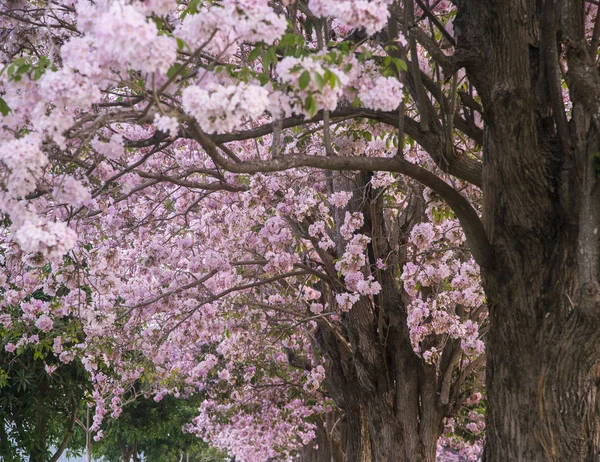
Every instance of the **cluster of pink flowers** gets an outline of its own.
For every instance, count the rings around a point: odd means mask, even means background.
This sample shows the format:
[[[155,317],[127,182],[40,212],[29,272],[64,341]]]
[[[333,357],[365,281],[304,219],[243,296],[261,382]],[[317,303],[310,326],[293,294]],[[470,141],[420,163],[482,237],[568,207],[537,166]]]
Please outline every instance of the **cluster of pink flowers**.
[[[310,0],[309,7],[313,13],[319,16],[330,16],[335,17],[345,25],[352,28],[365,28],[368,34],[374,34],[386,26],[389,15],[388,8],[392,0],[377,0],[373,1],[361,0]]]
[[[36,320],[35,326],[43,332],[49,332],[52,328],[54,324],[53,320],[47,315],[45,313],[44,315],[40,316],[37,321]]]
[[[403,87],[402,83],[395,77],[387,77],[379,76],[372,80],[363,80],[358,91],[358,96],[365,106],[370,109],[386,111],[392,111],[398,108],[404,96],[402,91]]]
[[[272,44],[284,34],[287,26],[285,17],[276,14],[266,1],[227,0],[221,5],[203,5],[198,13],[193,15],[187,15],[175,31],[175,35],[183,40],[191,46],[195,44],[204,46],[206,50],[217,55],[223,55],[235,51],[239,43],[245,42],[250,43],[263,42],[267,44]]]
[[[264,87],[250,84],[226,85],[212,83],[203,88],[198,86],[189,86],[182,91],[182,106],[185,112],[195,118],[203,130],[210,133],[224,133],[232,130],[239,126],[246,116],[252,119],[260,117],[269,105],[268,92]]]
[[[165,74],[171,65],[175,62],[177,45],[174,39],[160,34],[155,23],[146,19],[148,12],[143,10],[143,4],[136,4],[119,1],[101,1],[92,5],[86,2],[78,3],[77,12],[80,26],[87,36],[94,39],[93,43],[100,62],[109,60],[113,64],[124,70],[133,69],[146,73],[154,73]]]
[[[2,144],[2,152],[0,155],[0,159],[6,168],[3,173],[6,178],[6,184],[7,192],[14,198],[18,198],[34,191],[36,184],[36,176],[42,175],[42,169],[48,164],[48,159],[41,149],[42,138],[36,134],[32,133],[21,138],[7,141]]]
[[[348,243],[345,251],[341,258],[335,265],[336,270],[344,276],[344,280],[348,289],[357,292],[362,295],[377,295],[381,289],[380,284],[370,275],[365,278],[365,274],[362,270],[366,263],[365,255],[367,246],[371,239],[366,236],[361,234],[355,234]]]
[[[163,115],[156,113],[154,120],[154,124],[158,130],[168,134],[174,138],[177,136],[179,129],[179,123],[177,119],[173,117],[167,115]]]
[[[409,308],[408,323],[414,348],[432,363],[436,357],[435,352],[422,351],[420,344],[431,335],[447,335],[452,338],[461,339],[461,346],[466,354],[476,356],[482,353],[484,345],[479,335],[479,324],[484,313],[481,309],[484,305],[484,296],[476,263],[459,248],[465,241],[458,224],[455,220],[447,220],[439,224],[424,222],[415,226],[410,234],[410,241],[414,247],[414,262],[406,263],[402,276],[405,289],[413,298]],[[421,296],[421,292],[425,287],[428,291],[429,295],[425,300]],[[463,315],[458,314],[461,310],[465,311]],[[471,313],[475,316],[472,320]]]
[[[341,191],[333,193],[329,197],[329,204],[336,206],[334,207],[345,208],[352,196],[352,191]]]
[[[294,90],[297,96],[293,109],[295,113],[302,114],[308,117],[312,114],[305,106],[306,98],[310,95],[315,101],[318,109],[333,110],[337,107],[339,101],[344,94],[344,88],[350,80],[349,73],[342,70],[336,64],[326,63],[322,55],[317,55],[310,57],[302,58],[286,57],[279,61],[276,68],[279,81],[284,85]],[[300,82],[301,78],[308,78],[306,84]],[[325,81],[326,71],[332,76]],[[330,78],[334,78],[332,86]],[[355,72],[350,68],[350,73]]]
[[[89,189],[85,187],[82,183],[71,176],[67,176],[53,191],[53,196],[57,202],[70,204],[77,207],[89,205],[92,199]]]

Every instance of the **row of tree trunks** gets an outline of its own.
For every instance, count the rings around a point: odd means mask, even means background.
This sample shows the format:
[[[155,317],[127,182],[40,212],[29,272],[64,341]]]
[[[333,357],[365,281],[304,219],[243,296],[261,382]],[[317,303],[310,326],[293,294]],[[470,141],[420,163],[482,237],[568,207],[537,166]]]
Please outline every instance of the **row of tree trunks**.
[[[414,353],[410,340],[406,319],[405,300],[397,283],[395,271],[404,264],[403,256],[398,254],[398,240],[407,238],[412,226],[420,220],[423,213],[422,201],[416,201],[411,211],[412,215],[394,223],[385,217],[380,203],[374,202],[370,188],[370,173],[363,173],[352,177],[348,176],[331,180],[332,191],[353,190],[354,195],[349,207],[349,211],[362,211],[365,217],[365,224],[361,232],[370,236],[380,255],[388,255],[389,269],[380,271],[377,278],[382,287],[381,295],[374,300],[364,296],[343,318],[343,331],[340,336],[321,324],[316,335],[318,347],[325,355],[327,367],[326,389],[339,407],[340,419],[334,426],[342,433],[327,436],[319,433],[319,450],[304,451],[301,458],[303,462],[347,461],[352,462],[434,462],[437,440],[443,428],[444,407],[440,405],[438,385],[434,371],[427,370],[422,360]],[[343,253],[346,243],[339,238],[337,245],[338,256]],[[343,224],[344,214],[339,212],[335,218],[338,229]],[[330,430],[329,421],[324,433]],[[370,255],[375,251],[371,246]]]

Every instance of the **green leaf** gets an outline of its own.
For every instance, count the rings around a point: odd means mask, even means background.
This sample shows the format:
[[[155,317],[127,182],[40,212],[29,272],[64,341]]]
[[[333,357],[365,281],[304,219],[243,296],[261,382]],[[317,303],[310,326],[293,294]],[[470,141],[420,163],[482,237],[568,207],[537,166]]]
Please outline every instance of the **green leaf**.
[[[312,35],[314,28],[314,26],[312,20],[309,18],[307,18],[304,25],[307,36],[312,40]]]
[[[399,58],[392,58],[392,61],[398,71],[398,73],[408,71],[408,69],[407,65],[405,61]]]
[[[293,44],[293,38],[291,35],[293,34],[285,34],[280,38],[279,43],[280,47],[284,48],[289,46]]]
[[[304,104],[304,108],[308,110],[311,106],[313,98],[312,94],[309,94],[306,98]]]
[[[258,79],[262,86],[266,85],[269,81],[269,76],[263,73],[263,74],[258,75]]]
[[[182,20],[188,14],[195,14],[198,12],[198,8],[200,3],[200,0],[191,0],[188,4],[187,8],[186,8],[182,14]]]
[[[339,80],[339,79],[335,73],[330,71],[329,80],[328,78],[330,86],[332,89],[335,88],[336,84]]]
[[[31,67],[31,65],[29,64],[23,64],[19,66],[16,71],[17,74],[22,74],[27,72]]]
[[[389,68],[384,68],[381,74],[384,77],[394,77],[397,75],[395,71],[388,67]]]
[[[175,63],[169,68],[167,72],[167,76],[170,78],[177,74],[177,73],[181,73],[182,75],[186,74],[184,69],[182,69],[182,64],[180,63]]]
[[[323,77],[319,73],[315,72],[314,75],[315,81],[320,91],[321,90],[322,91],[325,85],[325,81]]]
[[[310,119],[314,117],[318,111],[318,107],[317,102],[314,97],[310,93],[305,100],[305,104],[304,106],[309,112]]]
[[[268,48],[264,54],[263,59],[263,68],[265,72],[269,70],[268,69],[271,63],[277,60],[276,47],[272,47]]]
[[[309,85],[311,78],[310,79],[310,74],[308,71],[304,71],[300,76],[299,81],[299,86],[300,90],[304,90]]]
[[[10,108],[4,99],[0,98],[0,112],[3,116],[7,116],[8,114],[11,110]]]
[[[0,369],[0,388],[1,388],[5,387],[8,383],[8,379],[9,377],[7,373],[1,368]]]
[[[39,58],[39,62],[38,67],[41,67],[46,68],[50,66],[51,62],[51,61],[48,57],[44,56],[42,56]]]
[[[311,105],[310,112],[310,116],[311,118],[315,116],[317,114],[318,110],[318,108],[316,100],[313,99],[313,104]]]
[[[252,62],[256,60],[260,55],[262,51],[262,48],[260,47],[256,47],[249,53],[248,58],[248,62]]]
[[[177,46],[179,51],[182,51],[186,46],[186,42],[183,40],[179,38],[176,38]]]

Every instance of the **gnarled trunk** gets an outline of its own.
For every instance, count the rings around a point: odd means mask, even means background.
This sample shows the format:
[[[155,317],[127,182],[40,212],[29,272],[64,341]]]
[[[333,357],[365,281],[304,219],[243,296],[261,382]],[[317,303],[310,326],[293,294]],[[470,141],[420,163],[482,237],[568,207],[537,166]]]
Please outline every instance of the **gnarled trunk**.
[[[574,271],[564,268],[548,278],[542,286],[537,285],[533,275],[527,278],[520,272],[514,272],[523,278],[520,283],[511,278],[502,282],[502,286],[488,285],[490,309],[490,335],[488,340],[487,373],[488,398],[487,433],[485,461],[597,461],[599,444],[598,393],[598,354],[597,339],[600,326],[596,316],[588,316],[581,306],[571,305],[572,300],[582,300],[567,289],[573,286]],[[537,275],[543,275],[553,264],[540,262]]]
[[[404,217],[404,222],[390,222],[383,214],[380,199],[374,199],[369,182],[371,175],[363,173],[353,178],[352,187],[340,188],[364,191],[364,197],[355,197],[349,206],[352,211],[361,210],[366,218],[362,232],[373,238],[368,252],[372,267],[375,268],[375,255],[388,255],[389,268],[378,271],[377,279],[381,286],[381,293],[373,298],[363,297],[348,312],[343,314],[343,330],[336,332],[321,323],[316,336],[318,346],[327,359],[326,389],[340,409],[344,431],[343,443],[346,462],[434,462],[437,440],[443,429],[442,421],[450,407],[440,401],[441,383],[434,367],[428,365],[415,354],[411,345],[407,321],[406,302],[398,285],[396,271],[405,263],[398,251],[398,242],[405,242],[413,225],[417,223],[423,211],[416,200],[410,217]],[[343,253],[345,242],[337,242],[338,256]],[[338,214],[336,226],[340,227],[343,222],[343,214]]]
[[[600,356],[600,292],[598,284],[598,231],[600,224],[598,185],[593,160],[598,148],[600,77],[597,70],[595,53],[584,38],[584,2],[572,0],[508,0],[490,1],[460,0],[455,25],[458,40],[457,55],[463,57],[468,75],[482,99],[486,129],[483,160],[484,224],[495,255],[495,264],[481,268],[491,316],[487,346],[487,392],[488,400],[486,461],[596,461],[598,452],[597,367]],[[563,72],[573,106],[570,115],[565,112],[561,78]],[[563,69],[558,62],[566,58]]]
[[[436,444],[443,428],[442,422],[446,411],[439,401],[439,395],[435,379],[435,371],[424,371],[421,363],[411,349],[395,357],[388,364],[382,364],[378,374],[370,375],[350,357],[337,357],[330,352],[331,368],[328,372],[327,386],[343,413],[345,460],[349,462],[413,462],[435,462]],[[394,343],[397,339],[391,328],[388,340],[390,349],[399,349],[400,345]],[[356,371],[363,371],[360,378]],[[379,358],[388,356],[383,353]]]

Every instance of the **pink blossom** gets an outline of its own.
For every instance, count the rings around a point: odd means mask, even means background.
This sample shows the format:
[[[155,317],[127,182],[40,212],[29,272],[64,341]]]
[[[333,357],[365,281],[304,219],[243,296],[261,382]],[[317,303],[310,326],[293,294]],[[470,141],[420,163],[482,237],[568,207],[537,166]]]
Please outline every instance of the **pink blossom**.
[[[67,203],[78,207],[79,206],[88,205],[91,201],[92,198],[88,188],[85,187],[80,181],[76,180],[71,176],[69,176],[64,179],[59,186],[55,188],[53,194],[56,200],[61,203]]]
[[[329,203],[337,207],[342,208],[346,207],[349,201],[352,196],[352,192],[348,191],[343,191],[334,193],[329,196]]]
[[[341,311],[346,312],[351,310],[352,306],[360,299],[359,295],[355,294],[346,293],[336,294],[336,300]]]
[[[35,324],[37,328],[44,332],[48,332],[53,328],[54,324],[53,320],[48,316],[44,314],[38,318],[38,319]]]
[[[184,111],[195,118],[203,130],[210,133],[223,133],[234,129],[241,123],[244,117],[256,118],[262,115],[269,103],[268,98],[268,92],[264,87],[242,83],[238,85],[230,85],[210,84],[203,88],[196,86],[189,86],[182,91],[182,103]]]
[[[46,372],[50,375],[57,369],[57,366],[55,365],[50,365],[46,364],[45,367]]]
[[[365,81],[359,89],[358,96],[365,106],[370,109],[386,111],[391,111],[395,110],[403,99],[402,84],[399,80],[393,77],[384,77],[380,76],[371,82]]]
[[[173,138],[177,136],[179,129],[179,122],[175,117],[171,117],[167,115],[162,115],[157,112],[154,119],[154,123],[157,129],[162,132],[167,133]]]
[[[309,9],[317,16],[333,16],[346,25],[352,28],[359,28],[364,27],[370,36],[385,27],[389,13],[387,9],[392,0],[375,0],[371,1],[361,0],[309,0]]]

